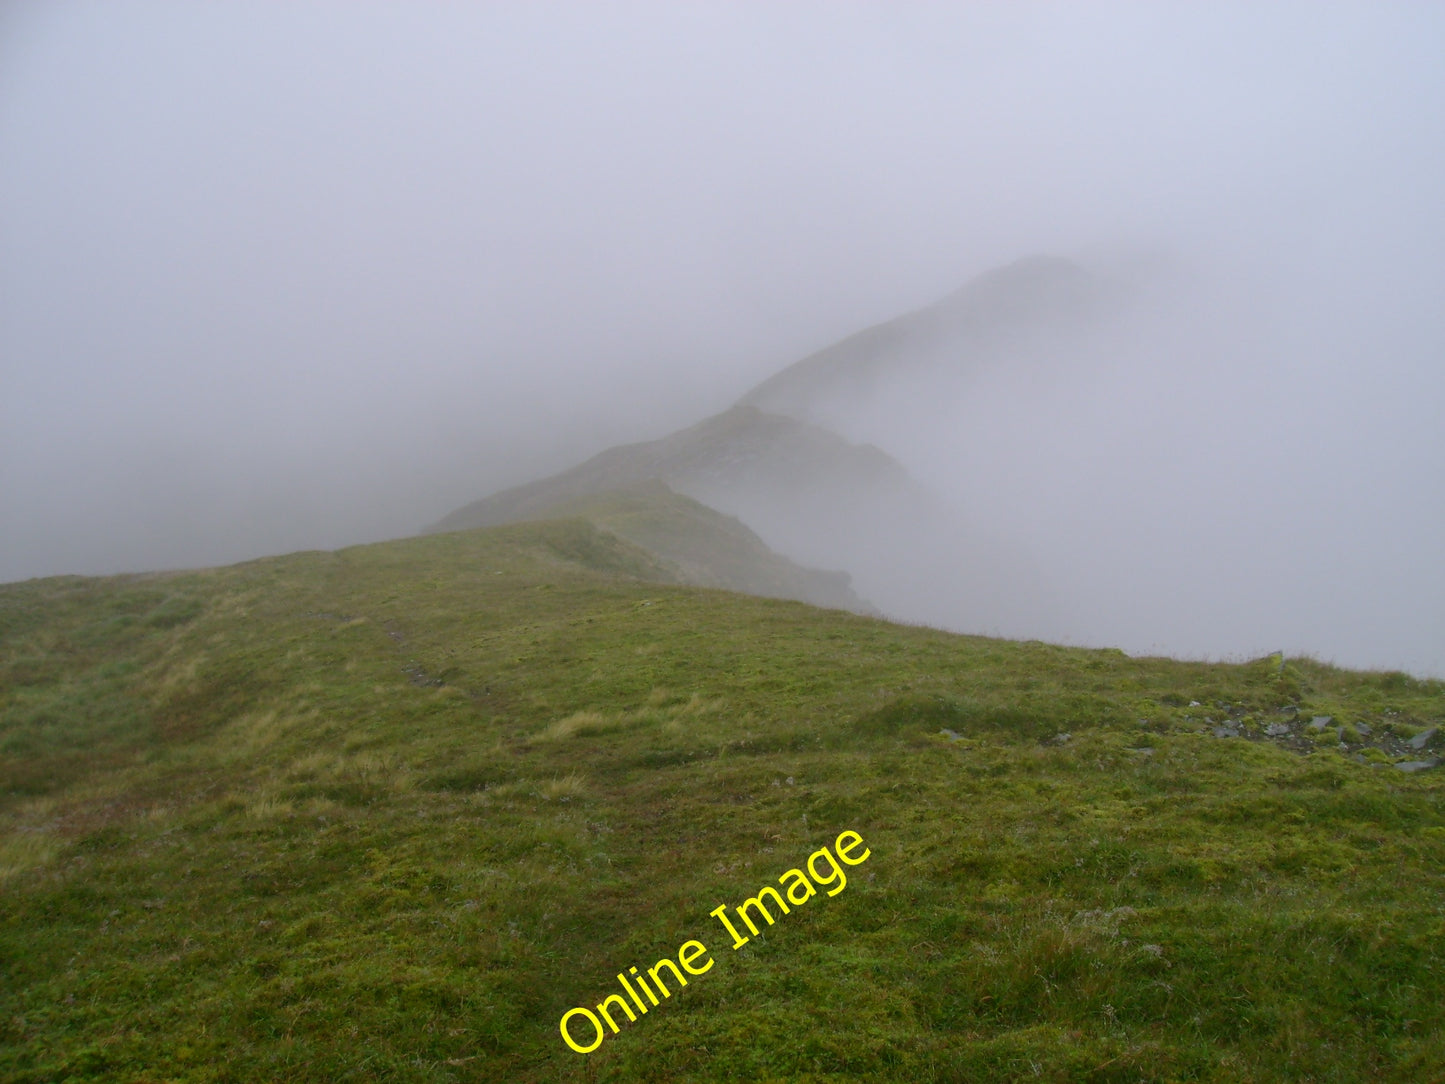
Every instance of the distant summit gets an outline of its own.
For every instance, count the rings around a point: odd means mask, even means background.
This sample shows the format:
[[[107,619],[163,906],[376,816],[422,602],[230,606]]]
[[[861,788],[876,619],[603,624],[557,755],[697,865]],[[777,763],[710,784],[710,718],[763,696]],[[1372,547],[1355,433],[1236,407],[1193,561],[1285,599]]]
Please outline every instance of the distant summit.
[[[875,386],[899,368],[934,362],[959,367],[989,356],[1021,338],[1071,330],[1094,316],[1107,296],[1107,287],[1093,274],[1069,260],[1035,255],[986,273],[931,305],[862,330],[793,364],[755,387],[739,403],[791,414],[808,414],[827,401],[868,396]]]
[[[873,605],[907,619],[941,621],[954,614],[998,610],[1000,591],[1013,611],[1028,608],[1023,598],[1033,587],[1014,553],[1004,553],[926,493],[897,461],[874,444],[851,441],[829,427],[852,412],[876,408],[884,399],[908,413],[889,424],[911,425],[929,399],[957,394],[960,378],[992,362],[1062,356],[1076,332],[1109,308],[1111,289],[1103,279],[1068,260],[1033,256],[991,271],[929,306],[856,333],[788,367],[749,391],[732,408],[657,440],[613,447],[566,471],[488,496],[451,513],[428,530],[449,531],[579,514],[618,534],[656,514],[672,524],[668,532],[622,535],[654,551],[692,581],[856,609]],[[724,516],[703,533],[697,507],[686,510],[669,499],[678,493]],[[813,569],[845,569],[868,604],[853,593],[847,576]]]

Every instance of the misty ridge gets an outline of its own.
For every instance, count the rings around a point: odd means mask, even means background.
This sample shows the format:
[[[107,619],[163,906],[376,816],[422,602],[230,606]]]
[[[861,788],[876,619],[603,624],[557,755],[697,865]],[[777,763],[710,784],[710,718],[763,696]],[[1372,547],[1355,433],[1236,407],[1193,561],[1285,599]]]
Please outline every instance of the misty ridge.
[[[1445,676],[1445,309],[1445,83],[1438,71],[1439,12],[1404,8],[1091,10],[893,5],[755,10],[720,6],[380,11],[311,4],[266,13],[231,4],[186,12],[138,3],[85,10],[14,4],[0,22],[0,580],[202,566],[547,515],[584,514],[635,534],[699,582],[773,593],[955,630],[1218,660],[1300,652],[1342,664]],[[701,504],[672,510],[731,547],[704,560],[647,525],[659,485]]]
[[[657,481],[743,521],[777,552],[807,567],[844,571],[865,604],[894,619],[968,632],[1196,656],[1255,656],[1275,650],[1352,653],[1382,666],[1388,656],[1430,671],[1437,640],[1421,639],[1413,592],[1430,585],[1429,540],[1421,540],[1414,583],[1397,580],[1400,569],[1374,567],[1360,526],[1341,530],[1340,508],[1367,507],[1380,493],[1352,487],[1347,464],[1335,459],[1313,404],[1312,367],[1285,353],[1302,329],[1275,324],[1161,257],[1133,258],[1102,269],[1036,255],[986,273],[932,305],[856,333],[762,381],[726,410],[658,440],[609,448],[574,468],[476,501],[441,519],[432,530],[489,526],[558,514],[570,500]],[[1336,615],[1346,604],[1358,615],[1344,628]],[[1381,593],[1362,606],[1359,596],[1373,581]]]

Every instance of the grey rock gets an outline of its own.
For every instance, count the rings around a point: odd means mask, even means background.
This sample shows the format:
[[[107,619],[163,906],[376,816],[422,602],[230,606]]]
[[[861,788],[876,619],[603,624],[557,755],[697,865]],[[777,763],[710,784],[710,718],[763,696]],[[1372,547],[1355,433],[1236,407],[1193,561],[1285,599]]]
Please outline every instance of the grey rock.
[[[1061,732],[1055,736],[1054,742],[1061,745],[1069,742],[1072,738],[1072,734],[1065,732]]]
[[[1292,718],[1298,714],[1298,708],[1293,705],[1287,705],[1279,709],[1279,713]]]
[[[947,728],[940,729],[940,734],[946,737],[951,741],[961,741],[963,736],[951,729]]]
[[[1372,732],[1372,728],[1363,723],[1356,723],[1355,728],[1360,735],[1365,736],[1370,736]]]
[[[1287,735],[1291,732],[1288,723],[1276,722],[1268,725],[1265,730],[1266,735],[1270,737],[1278,737]]]
[[[1435,759],[1424,761],[1413,761],[1396,763],[1394,767],[1399,770],[1407,772],[1415,772],[1427,770],[1435,768],[1440,762]]]
[[[1240,733],[1238,729],[1232,726],[1217,726],[1213,728],[1213,735],[1218,738],[1227,738],[1238,737]]]
[[[1320,730],[1329,726],[1333,721],[1332,716],[1314,716],[1308,725],[1313,729]]]
[[[1432,727],[1409,739],[1406,743],[1411,749],[1421,750],[1427,748],[1438,735],[1438,728]]]

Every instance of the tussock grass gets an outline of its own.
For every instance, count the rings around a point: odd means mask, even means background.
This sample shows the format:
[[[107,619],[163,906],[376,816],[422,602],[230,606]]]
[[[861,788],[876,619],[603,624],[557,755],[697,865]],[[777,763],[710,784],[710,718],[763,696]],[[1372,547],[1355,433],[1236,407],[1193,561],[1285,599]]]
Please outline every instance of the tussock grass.
[[[577,736],[594,736],[623,725],[625,717],[618,715],[610,718],[597,710],[583,710],[572,714],[549,725],[537,737],[542,740],[559,740]]]
[[[38,870],[50,864],[62,850],[61,841],[50,834],[39,830],[26,830],[22,829],[0,837],[0,885],[12,879]]]
[[[293,815],[295,811],[294,803],[274,795],[264,795],[249,802],[246,807],[246,816],[256,820],[269,820]]]
[[[538,786],[537,791],[543,799],[566,801],[582,797],[588,792],[585,777],[575,771],[565,776],[555,778],[542,783]]]
[[[579,737],[594,737],[613,731],[644,727],[659,727],[673,734],[680,734],[685,728],[721,711],[725,703],[720,700],[709,700],[695,692],[684,699],[664,689],[654,689],[647,697],[645,705],[634,710],[606,713],[591,708],[573,713],[548,725],[535,736],[537,741],[556,741]]]

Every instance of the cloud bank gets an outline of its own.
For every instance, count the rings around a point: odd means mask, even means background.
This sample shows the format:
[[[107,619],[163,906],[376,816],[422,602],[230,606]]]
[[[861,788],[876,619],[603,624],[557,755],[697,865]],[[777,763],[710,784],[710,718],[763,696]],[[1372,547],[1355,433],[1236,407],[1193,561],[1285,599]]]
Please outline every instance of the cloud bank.
[[[1209,656],[1293,647],[1351,663],[1445,673],[1445,585],[1436,555],[1445,520],[1441,296],[1445,294],[1445,86],[1437,56],[1445,15],[1425,5],[881,5],[713,6],[19,3],[0,13],[0,579],[192,565],[404,535],[478,495],[562,468],[614,442],[654,438],[721,408],[772,372],[841,336],[939,297],[986,269],[1040,251],[1107,268],[1165,260],[1183,281],[1087,352],[977,373],[934,403],[879,403],[839,421],[888,448],[924,481],[1045,568],[1075,615],[1045,633]]]

